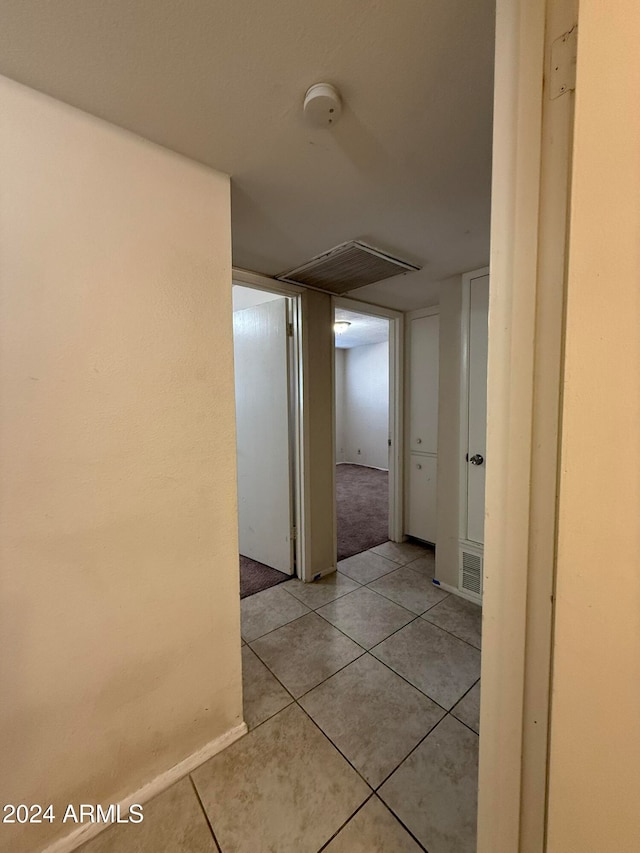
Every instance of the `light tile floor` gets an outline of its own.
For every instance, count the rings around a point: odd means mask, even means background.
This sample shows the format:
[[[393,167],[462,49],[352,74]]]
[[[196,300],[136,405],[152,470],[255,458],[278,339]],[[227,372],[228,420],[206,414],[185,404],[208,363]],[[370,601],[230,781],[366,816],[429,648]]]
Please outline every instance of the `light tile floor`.
[[[339,563],[339,573],[308,586],[293,580],[242,601],[244,703],[248,734],[146,805],[144,824],[114,826],[82,848],[83,853],[289,853],[475,853],[475,830],[480,682],[480,608],[433,586],[434,553],[414,543],[388,543]]]

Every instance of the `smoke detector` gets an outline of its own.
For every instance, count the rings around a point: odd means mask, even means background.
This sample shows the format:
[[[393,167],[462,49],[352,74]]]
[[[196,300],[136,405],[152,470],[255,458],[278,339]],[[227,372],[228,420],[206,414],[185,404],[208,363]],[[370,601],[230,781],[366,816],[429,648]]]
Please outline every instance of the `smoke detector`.
[[[306,93],[303,105],[303,114],[306,122],[312,127],[328,129],[332,128],[340,117],[342,109],[342,102],[339,94],[335,87],[328,83],[318,83],[311,86]]]

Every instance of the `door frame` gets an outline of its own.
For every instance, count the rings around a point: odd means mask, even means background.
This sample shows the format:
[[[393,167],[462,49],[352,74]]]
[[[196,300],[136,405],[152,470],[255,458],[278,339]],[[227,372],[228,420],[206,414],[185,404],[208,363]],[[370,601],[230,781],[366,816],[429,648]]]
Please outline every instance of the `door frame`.
[[[336,307],[342,309],[389,320],[389,432],[392,444],[389,456],[389,522],[388,533],[390,541],[401,542],[404,537],[404,474],[403,463],[404,441],[404,397],[403,393],[404,361],[404,316],[403,312],[341,296],[332,296],[332,308],[334,320]],[[333,397],[335,401],[335,345],[332,352],[332,377]],[[335,485],[334,481],[334,517],[336,516]],[[333,421],[334,441],[335,448],[335,415]],[[334,460],[334,480],[335,478],[335,458]],[[337,540],[335,544],[337,550]]]
[[[460,400],[459,470],[459,539],[476,548],[483,548],[483,543],[477,543],[467,538],[467,521],[468,503],[467,499],[468,483],[468,465],[464,463],[467,451],[469,423],[469,367],[470,353],[469,349],[470,329],[470,308],[471,282],[476,278],[483,277],[490,274],[490,267],[485,267],[462,274],[461,299]]]
[[[303,330],[301,297],[305,289],[290,283],[278,281],[259,274],[233,267],[232,272],[232,285],[238,285],[277,294],[291,299],[291,318],[292,328],[290,358],[290,381],[291,385],[290,416],[290,437],[292,441],[292,463],[291,479],[293,515],[292,522],[296,532],[294,543],[295,576],[302,579],[305,577],[306,542],[307,528],[304,509],[305,501],[304,415],[304,410],[302,405],[304,376],[303,361]]]
[[[486,484],[482,672],[477,853],[542,853],[546,848],[549,731],[553,645],[553,613],[558,515],[557,510],[567,252],[575,96],[571,86],[557,96],[550,93],[552,48],[579,22],[577,0],[496,0],[496,17],[489,323],[487,455],[493,460]]]

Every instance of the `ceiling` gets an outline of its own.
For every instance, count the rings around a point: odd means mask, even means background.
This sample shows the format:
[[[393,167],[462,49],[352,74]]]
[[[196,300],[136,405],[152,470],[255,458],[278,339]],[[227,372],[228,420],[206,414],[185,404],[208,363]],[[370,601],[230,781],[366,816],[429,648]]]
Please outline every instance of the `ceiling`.
[[[389,335],[389,320],[374,316],[357,313],[338,308],[335,310],[335,321],[345,320],[351,323],[347,330],[334,336],[336,348],[346,349],[388,341]]]
[[[406,310],[438,302],[438,281],[488,263],[495,0],[214,0],[2,0],[0,72],[232,176],[233,258],[236,266],[272,275],[294,267],[344,241],[358,239],[419,265],[424,269],[359,289],[356,298]],[[343,116],[332,130],[311,130],[302,121],[301,105],[307,87],[320,80],[336,84],[344,99]]]

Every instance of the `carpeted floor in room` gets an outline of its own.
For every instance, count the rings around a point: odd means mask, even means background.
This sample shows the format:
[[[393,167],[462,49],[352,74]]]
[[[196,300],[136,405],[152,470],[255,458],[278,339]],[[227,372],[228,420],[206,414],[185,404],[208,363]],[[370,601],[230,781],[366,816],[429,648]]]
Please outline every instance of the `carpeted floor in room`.
[[[240,598],[243,599],[260,591],[281,583],[290,579],[290,576],[245,556],[240,555]]]
[[[336,469],[337,531],[338,560],[344,559],[388,541],[388,471],[351,464],[338,464]]]
[[[388,538],[388,471],[351,464],[336,465],[336,484],[338,560],[344,559],[386,542]],[[240,555],[240,595],[241,599],[288,580],[289,576],[247,557]]]

